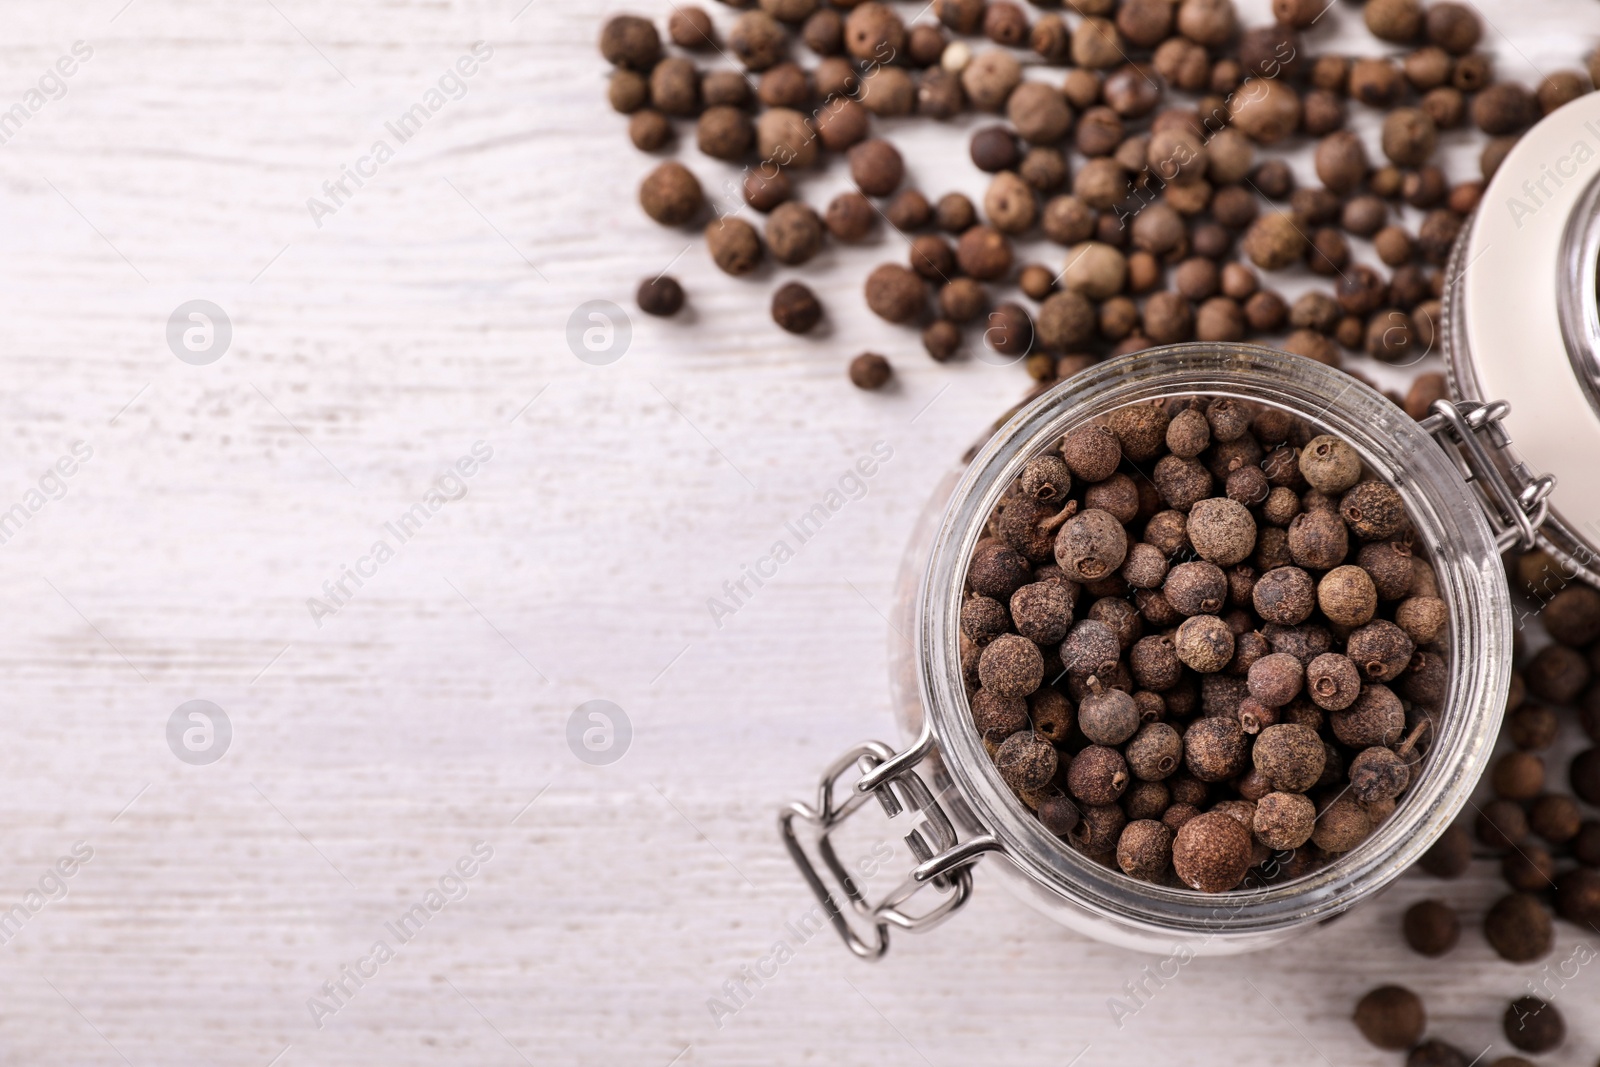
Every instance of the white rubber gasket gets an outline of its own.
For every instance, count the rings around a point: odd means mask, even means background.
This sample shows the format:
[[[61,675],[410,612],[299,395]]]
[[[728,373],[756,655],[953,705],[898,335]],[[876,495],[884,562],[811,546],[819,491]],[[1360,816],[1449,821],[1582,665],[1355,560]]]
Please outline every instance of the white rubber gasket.
[[[1600,93],[1590,93],[1553,112],[1520,139],[1488,183],[1459,258],[1458,277],[1446,281],[1462,287],[1461,321],[1472,373],[1484,400],[1507,400],[1512,408],[1504,421],[1515,455],[1535,474],[1553,474],[1557,481],[1550,505],[1565,526],[1592,542],[1600,528],[1600,416],[1592,407],[1569,356],[1561,327],[1558,292],[1577,283],[1562,264],[1562,239],[1575,206],[1600,175]]]

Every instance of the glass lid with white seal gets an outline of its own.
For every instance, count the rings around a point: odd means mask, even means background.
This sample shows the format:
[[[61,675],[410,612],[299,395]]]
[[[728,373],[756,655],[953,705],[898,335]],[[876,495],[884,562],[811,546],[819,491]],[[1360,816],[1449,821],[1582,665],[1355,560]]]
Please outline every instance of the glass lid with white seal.
[[[1529,471],[1553,475],[1555,488],[1544,487],[1547,511],[1534,539],[1566,567],[1565,575],[1600,585],[1600,287],[1600,95],[1590,93],[1551,113],[1518,141],[1488,183],[1475,214],[1460,235],[1445,274],[1444,340],[1453,396],[1467,401],[1499,401],[1503,409],[1491,438],[1496,463],[1513,487],[1530,497],[1542,491]]]

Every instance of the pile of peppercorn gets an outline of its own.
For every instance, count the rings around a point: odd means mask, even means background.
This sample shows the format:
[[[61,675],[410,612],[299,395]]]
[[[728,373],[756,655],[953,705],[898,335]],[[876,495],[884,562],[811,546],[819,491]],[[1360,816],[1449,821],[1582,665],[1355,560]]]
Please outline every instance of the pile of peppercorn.
[[[1470,123],[1487,136],[1480,163],[1486,180],[1526,126],[1591,87],[1578,71],[1555,71],[1534,92],[1494,78],[1477,14],[1464,3],[1368,0],[1360,15],[1378,41],[1410,50],[1382,56],[1311,55],[1301,34],[1325,15],[1328,0],[1275,0],[1276,25],[1243,29],[1231,0],[1084,0],[1035,15],[1011,0],[934,0],[909,26],[892,6],[870,0],[727,0],[742,11],[723,35],[703,8],[674,5],[666,36],[684,55],[669,55],[650,20],[621,15],[605,23],[600,50],[614,66],[609,95],[639,149],[659,153],[673,144],[676,120],[692,121],[702,154],[743,168],[731,182],[744,203],[712,220],[701,178],[677,160],[660,163],[639,189],[643,209],[661,225],[702,227],[714,263],[730,275],[749,277],[765,259],[800,267],[830,241],[857,243],[885,224],[905,237],[908,260],[877,266],[865,281],[866,304],[883,319],[920,329],[925,350],[938,361],[957,355],[968,325],[1044,384],[1067,377],[1101,358],[1177,341],[1267,339],[1283,349],[1338,366],[1347,351],[1406,364],[1434,346],[1443,263],[1484,182],[1451,180],[1431,161],[1441,133]],[[971,162],[994,176],[980,207],[960,192],[934,197],[909,186],[901,154],[873,125],[914,116],[946,122],[968,111],[997,117],[970,136]],[[825,313],[809,286],[789,280],[772,295],[772,317],[789,331],[809,331]],[[858,188],[816,208],[803,202],[802,177],[842,155]],[[1260,277],[1302,264],[1332,284],[1288,303]],[[677,281],[653,277],[639,288],[641,309],[670,316],[685,300]],[[1345,125],[1352,106],[1385,114],[1376,157]],[[1058,264],[1018,264],[1014,243],[1040,234],[1066,251]],[[1282,156],[1313,139],[1318,185],[1298,188]],[[893,374],[884,356],[864,352],[849,368],[856,385],[876,389]],[[1431,375],[1414,390],[1416,411],[1442,393],[1442,377]],[[993,297],[1014,284],[1033,305]],[[1386,272],[1356,260],[1368,243]]]
[[[1448,688],[1445,642],[1448,614],[1430,565],[1412,552],[1410,523],[1400,493],[1370,475],[1353,446],[1284,411],[1224,397],[1185,396],[1127,406],[1067,434],[1057,449],[1029,460],[973,553],[961,617],[963,661],[974,725],[1005,781],[1048,828],[1080,851],[1137,878],[1215,892],[1235,889],[1254,868],[1262,882],[1294,878],[1357,846],[1385,818],[1414,779]]]

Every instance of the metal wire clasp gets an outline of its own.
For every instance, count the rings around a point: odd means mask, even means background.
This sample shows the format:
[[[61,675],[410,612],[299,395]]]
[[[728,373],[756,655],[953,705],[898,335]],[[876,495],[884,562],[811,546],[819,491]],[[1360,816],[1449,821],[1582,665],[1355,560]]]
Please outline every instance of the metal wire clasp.
[[[890,925],[915,933],[933,928],[960,908],[971,894],[971,866],[983,853],[1000,847],[991,835],[979,835],[960,843],[949,817],[915,767],[934,747],[931,732],[926,730],[918,742],[901,754],[881,742],[869,741],[854,746],[831,765],[821,778],[816,807],[794,801],[779,814],[780,833],[795,863],[848,948],[858,957],[876,961],[888,950]],[[891,820],[907,810],[921,818],[904,838],[918,863],[894,890],[878,903],[870,902],[839,858],[830,839],[832,832],[870,799],[875,796]],[[816,850],[855,914],[871,927],[870,940],[859,935],[794,831],[797,818],[817,828]],[[930,884],[943,897],[934,906],[916,914],[902,907]],[[837,783],[854,769],[862,774],[842,803],[835,797]]]
[[[1433,413],[1418,425],[1442,444],[1456,443],[1465,479],[1477,489],[1501,552],[1517,547],[1527,551],[1536,545],[1535,532],[1548,516],[1549,498],[1556,484],[1554,475],[1534,476],[1521,465],[1501,469],[1479,435],[1486,435],[1497,452],[1502,452],[1511,442],[1501,422],[1511,410],[1506,401],[1485,402],[1437,400],[1432,406]]]

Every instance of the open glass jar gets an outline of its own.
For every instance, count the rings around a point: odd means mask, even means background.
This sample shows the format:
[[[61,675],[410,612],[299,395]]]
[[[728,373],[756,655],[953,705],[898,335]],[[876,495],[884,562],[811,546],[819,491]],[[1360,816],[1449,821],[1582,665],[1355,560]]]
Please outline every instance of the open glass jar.
[[[972,891],[971,865],[989,851],[999,856],[985,868],[1052,919],[1101,940],[1147,951],[1223,954],[1263,948],[1340,914],[1379,890],[1420,857],[1463,808],[1491,752],[1503,713],[1512,658],[1512,613],[1500,553],[1528,538],[1544,517],[1549,481],[1534,479],[1537,491],[1514,492],[1486,455],[1480,436],[1493,431],[1506,406],[1440,402],[1433,417],[1419,424],[1375,391],[1339,372],[1303,358],[1245,344],[1187,344],[1144,352],[1092,367],[1027,404],[942,485],[918,526],[904,570],[892,676],[897,717],[909,745],[901,752],[874,741],[847,752],[825,775],[816,806],[793,804],[780,817],[783,834],[793,857],[851,950],[870,959],[886,951],[889,927],[924,930],[957,910]],[[959,619],[967,564],[990,516],[1029,458],[1047,451],[1068,432],[1126,404],[1184,395],[1226,396],[1287,411],[1354,445],[1373,474],[1398,489],[1412,520],[1417,550],[1432,562],[1448,611],[1449,686],[1426,761],[1398,809],[1353,850],[1294,880],[1209,894],[1134,880],[1079,853],[1048,831],[1001,779],[972,723],[960,657]],[[828,834],[871,797],[916,825],[906,838],[919,866],[882,901],[868,901],[830,845]],[[816,832],[814,844],[801,839],[804,824]]]

